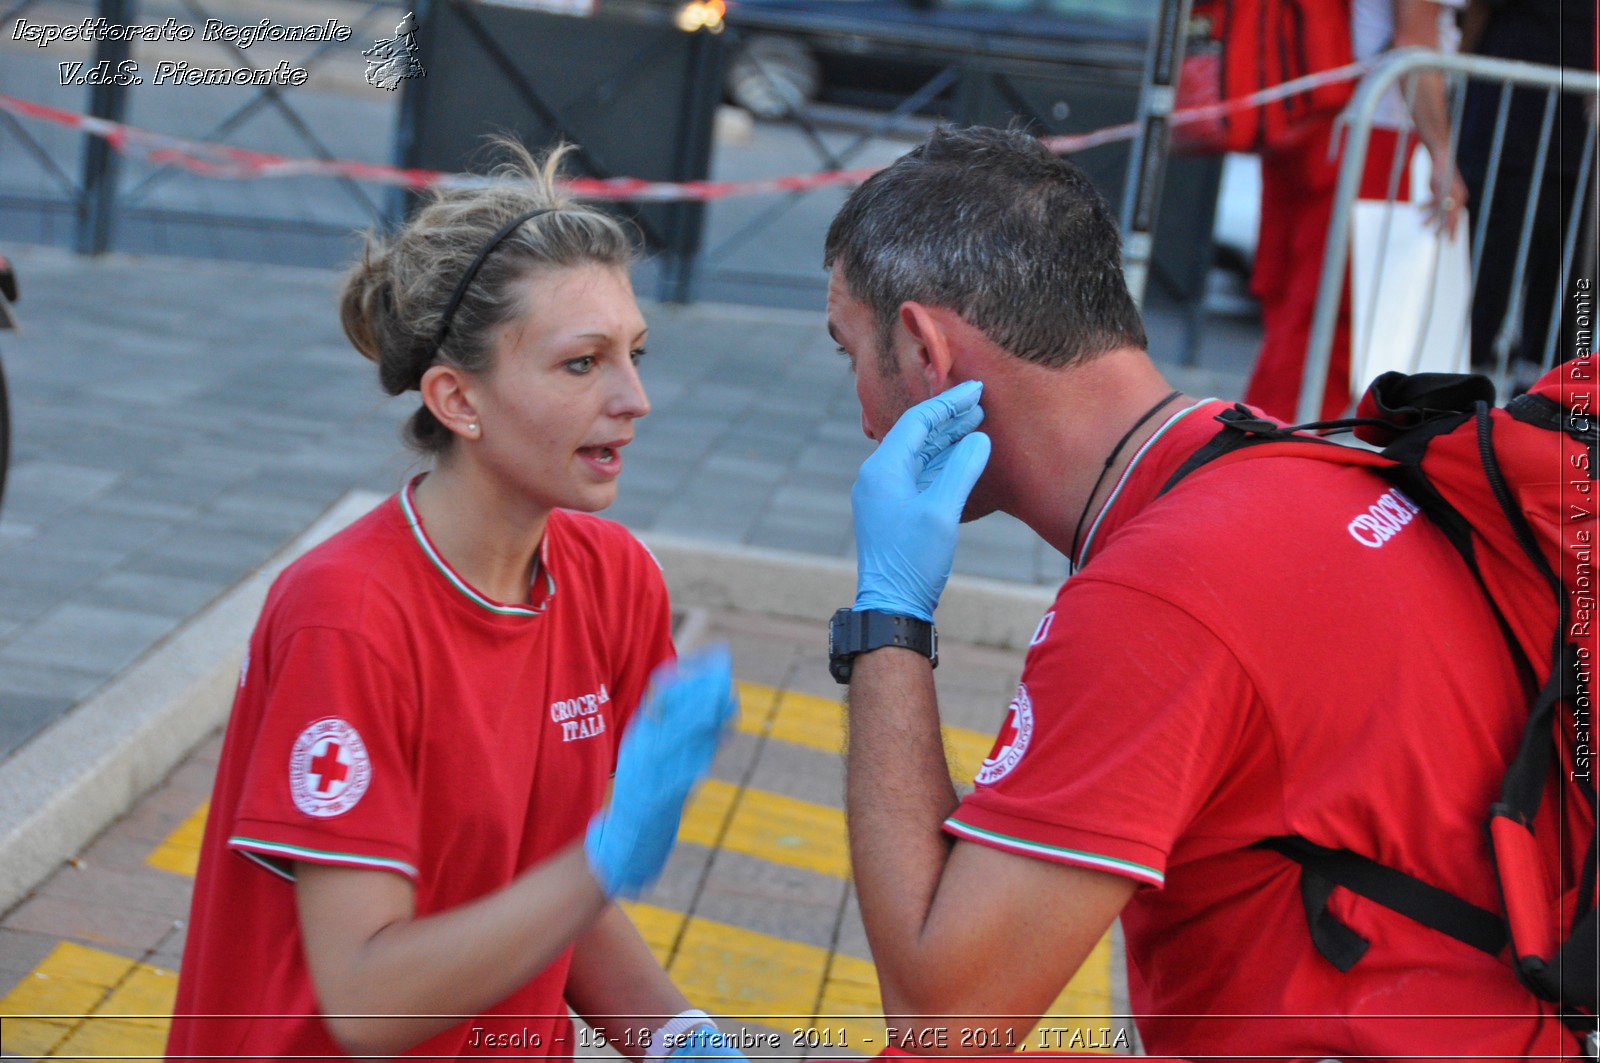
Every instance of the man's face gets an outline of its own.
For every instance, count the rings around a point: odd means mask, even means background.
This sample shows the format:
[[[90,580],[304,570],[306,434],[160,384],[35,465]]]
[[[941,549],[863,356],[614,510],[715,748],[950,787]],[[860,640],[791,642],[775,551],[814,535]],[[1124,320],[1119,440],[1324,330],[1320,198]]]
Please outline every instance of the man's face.
[[[874,441],[880,441],[901,415],[918,400],[912,389],[910,381],[897,360],[887,367],[880,356],[877,324],[869,308],[851,294],[843,278],[841,268],[836,263],[830,276],[827,305],[828,329],[843,354],[850,360],[862,413],[861,420],[863,432]]]
[[[861,420],[864,435],[879,442],[905,411],[917,402],[933,395],[914,371],[897,358],[887,367],[879,356],[877,324],[869,308],[850,293],[839,267],[835,265],[829,280],[827,311],[829,332],[841,350],[850,360],[862,413]],[[993,459],[969,496],[963,512],[962,521],[975,520],[1000,508],[995,496],[994,463]]]

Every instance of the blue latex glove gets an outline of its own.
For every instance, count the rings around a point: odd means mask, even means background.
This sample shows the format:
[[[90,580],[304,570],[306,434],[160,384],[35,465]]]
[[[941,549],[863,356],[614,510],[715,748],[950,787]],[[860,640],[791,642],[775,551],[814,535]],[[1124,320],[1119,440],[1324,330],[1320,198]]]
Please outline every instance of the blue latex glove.
[[[702,1025],[685,1034],[680,1045],[669,1053],[666,1058],[684,1063],[696,1059],[747,1060],[746,1055],[727,1044],[729,1036],[708,1025]]]
[[[738,709],[728,649],[719,645],[663,665],[652,675],[650,689],[621,739],[610,806],[592,819],[584,842],[589,864],[607,896],[637,897],[659,877],[675,840],[683,807],[694,787],[706,774],[729,721]]]
[[[963,505],[989,458],[989,437],[975,430],[984,415],[978,404],[982,382],[968,381],[910,408],[889,431],[876,451],[863,464],[851,493],[858,560],[858,589],[854,610],[872,609],[931,621],[951,570]]]

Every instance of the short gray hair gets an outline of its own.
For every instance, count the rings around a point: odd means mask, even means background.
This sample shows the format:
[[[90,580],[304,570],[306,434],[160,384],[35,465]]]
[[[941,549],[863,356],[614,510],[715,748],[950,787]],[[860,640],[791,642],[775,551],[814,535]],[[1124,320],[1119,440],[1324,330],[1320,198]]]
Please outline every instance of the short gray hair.
[[[1014,356],[1050,367],[1070,366],[1123,346],[1146,347],[1143,324],[1123,279],[1119,230],[1105,202],[1078,166],[1055,156],[1027,132],[975,127],[940,131],[854,191],[831,224],[825,244],[824,268],[838,264],[851,294],[870,309],[878,326],[879,357],[887,357],[900,305],[908,300],[951,309]]]

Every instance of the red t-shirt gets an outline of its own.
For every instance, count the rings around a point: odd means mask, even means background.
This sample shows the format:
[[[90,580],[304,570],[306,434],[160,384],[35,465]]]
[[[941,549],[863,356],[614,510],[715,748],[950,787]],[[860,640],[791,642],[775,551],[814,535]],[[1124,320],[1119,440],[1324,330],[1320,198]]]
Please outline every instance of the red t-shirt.
[[[533,605],[502,606],[474,590],[435,552],[410,504],[408,488],[293,564],[275,583],[252,638],[224,744],[204,839],[168,1052],[173,1057],[341,1057],[322,1020],[300,937],[292,876],[293,860],[378,869],[404,875],[414,884],[417,917],[453,908],[492,892],[579,837],[603,799],[621,731],[655,666],[671,656],[669,604],[659,569],[650,553],[622,526],[584,514],[555,510],[547,523]],[[408,1055],[455,1058],[476,1026],[506,1037],[518,1054],[571,1055],[571,1028],[563,1000],[571,949],[483,1015],[428,1039]]]
[[[1557,1053],[1575,1044],[1551,1011],[1517,983],[1509,965],[1340,889],[1328,910],[1372,943],[1365,956],[1344,974],[1313,949],[1299,887],[1300,867],[1282,856],[1248,847],[1264,837],[1292,834],[1366,855],[1499,911],[1483,823],[1526,719],[1527,704],[1489,607],[1447,540],[1402,497],[1369,470],[1297,457],[1260,457],[1194,473],[1160,499],[1155,495],[1180,463],[1218,430],[1214,401],[1181,416],[1141,454],[1093,533],[1087,565],[1064,585],[1033,640],[1017,695],[975,790],[945,824],[953,835],[1010,851],[1125,875],[1143,884],[1123,913],[1133,1007],[1147,1048],[1153,1054],[1299,1059]]]

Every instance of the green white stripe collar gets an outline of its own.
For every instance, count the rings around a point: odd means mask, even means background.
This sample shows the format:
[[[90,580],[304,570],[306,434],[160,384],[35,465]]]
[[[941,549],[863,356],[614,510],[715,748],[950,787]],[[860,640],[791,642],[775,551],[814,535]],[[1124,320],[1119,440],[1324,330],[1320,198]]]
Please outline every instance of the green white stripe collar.
[[[421,474],[407,483],[400,493],[399,500],[408,525],[425,556],[456,590],[477,606],[497,615],[532,617],[541,616],[557,589],[545,555],[544,543],[548,540],[548,523],[545,540],[540,543],[535,576],[536,582],[541,576],[545,584],[543,595],[534,594],[537,605],[506,604],[496,601],[481,593],[456,572],[429,539],[415,505],[413,496],[415,486],[425,474]]]

